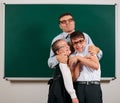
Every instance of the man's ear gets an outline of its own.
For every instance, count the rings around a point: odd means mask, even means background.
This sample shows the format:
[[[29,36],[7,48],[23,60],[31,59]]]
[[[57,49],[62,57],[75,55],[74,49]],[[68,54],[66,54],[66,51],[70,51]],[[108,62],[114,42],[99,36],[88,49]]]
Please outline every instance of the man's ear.
[[[62,29],[61,25],[59,23],[59,28]]]

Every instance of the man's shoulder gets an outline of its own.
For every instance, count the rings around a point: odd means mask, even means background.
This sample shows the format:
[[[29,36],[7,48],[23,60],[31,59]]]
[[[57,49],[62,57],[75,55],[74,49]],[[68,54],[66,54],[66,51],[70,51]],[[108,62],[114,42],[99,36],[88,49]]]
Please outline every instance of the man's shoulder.
[[[63,37],[64,33],[61,33],[59,34],[53,38],[52,43],[59,39],[63,39]]]
[[[88,33],[82,32],[83,33],[85,37],[90,35],[86,34]]]

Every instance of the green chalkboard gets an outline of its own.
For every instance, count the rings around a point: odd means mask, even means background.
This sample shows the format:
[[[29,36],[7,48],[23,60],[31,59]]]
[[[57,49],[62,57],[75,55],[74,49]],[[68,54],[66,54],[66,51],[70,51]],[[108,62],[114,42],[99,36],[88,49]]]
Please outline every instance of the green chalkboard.
[[[5,4],[5,67],[5,71],[4,76],[7,78],[12,77],[19,78],[23,77],[28,78],[47,78],[52,76],[53,70],[49,68],[47,62],[49,55],[51,42],[53,38],[61,32],[58,25],[58,18],[62,13],[67,12],[68,12],[72,13],[76,22],[76,30],[79,30],[88,34],[89,34],[95,44],[102,49],[103,53],[103,57],[100,61],[101,65],[102,77],[115,77],[115,5],[91,5],[69,4],[18,4]]]

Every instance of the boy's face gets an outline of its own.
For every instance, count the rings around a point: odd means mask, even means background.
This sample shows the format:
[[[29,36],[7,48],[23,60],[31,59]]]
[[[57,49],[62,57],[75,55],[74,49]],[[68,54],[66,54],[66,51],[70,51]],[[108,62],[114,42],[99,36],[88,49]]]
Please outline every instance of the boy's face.
[[[64,54],[68,56],[69,54],[70,56],[71,51],[70,50],[70,46],[64,41],[60,41],[58,44],[59,49],[57,51],[58,56],[60,54]]]
[[[72,43],[73,47],[74,48],[76,52],[83,52],[85,47],[85,44],[86,42],[84,38],[78,37],[79,38],[72,39]]]

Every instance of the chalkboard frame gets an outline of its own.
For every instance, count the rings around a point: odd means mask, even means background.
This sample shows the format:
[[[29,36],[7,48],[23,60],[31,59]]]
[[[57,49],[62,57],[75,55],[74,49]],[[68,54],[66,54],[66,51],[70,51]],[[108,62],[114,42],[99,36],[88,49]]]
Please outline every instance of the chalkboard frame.
[[[7,70],[9,69],[6,69],[6,18],[5,19],[5,68],[4,77],[7,78],[13,78],[14,80],[14,78],[18,79],[25,78],[26,79],[27,77],[29,81],[29,78],[31,81],[31,79],[35,80],[33,79],[38,80],[36,78],[44,79],[45,80],[47,78],[51,78],[52,75],[51,73],[51,76],[50,76],[45,77],[47,76],[43,77],[45,76],[36,77],[32,76],[34,77],[24,76],[7,76]],[[110,78],[114,79],[116,77],[115,72],[115,62],[114,62],[113,66],[114,64],[114,75],[109,77],[110,76],[104,76],[101,78]],[[114,44],[114,57],[113,55],[114,59],[115,60],[115,25],[114,26],[114,42],[113,40]],[[48,5],[54,5],[52,6],[56,5],[60,5],[62,6],[64,5],[62,4],[32,4],[33,5],[45,5],[43,6]],[[20,5],[18,6],[22,5],[20,6],[25,5],[23,6],[28,5],[26,6],[31,5],[31,4],[5,4],[5,8],[7,5]],[[114,10],[115,10],[115,6],[117,5],[89,5],[87,4],[87,6],[114,6]],[[50,43],[52,39],[55,35],[53,35],[49,41],[48,45],[50,46]],[[76,6],[77,5],[86,6],[86,5],[76,4],[72,4],[70,5]],[[89,33],[93,34],[91,33],[95,33],[91,31],[87,31],[88,35]],[[59,28],[58,30],[57,28],[58,32],[55,33],[55,34],[60,32]],[[71,6],[69,5],[71,4],[66,4],[63,6],[67,5]],[[114,24],[115,24],[115,17],[114,19]],[[95,40],[95,45],[97,43]],[[74,18],[77,19],[78,19],[78,17]],[[103,48],[100,46],[99,44],[100,48]],[[58,25],[57,22],[56,25]],[[92,38],[96,38],[94,37],[92,37]],[[4,15],[6,16],[6,14]],[[90,38],[91,36],[90,34]],[[104,50],[103,53],[104,54]],[[104,55],[103,56],[104,59]],[[115,14],[115,11],[114,12]],[[57,21],[57,18],[56,19]],[[78,25],[77,26],[78,28]]]

